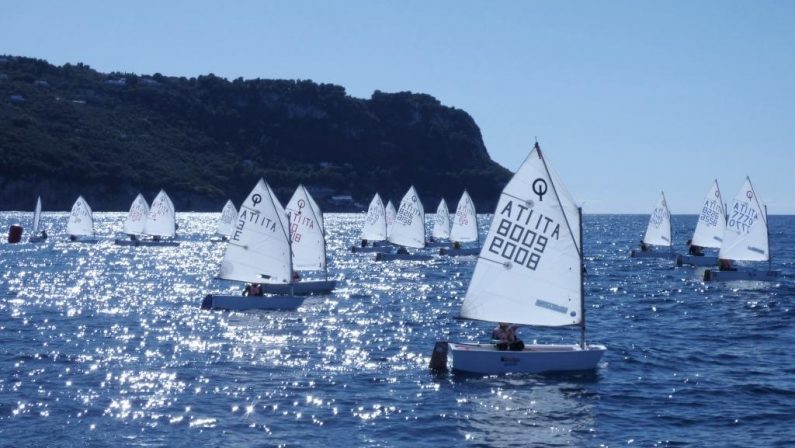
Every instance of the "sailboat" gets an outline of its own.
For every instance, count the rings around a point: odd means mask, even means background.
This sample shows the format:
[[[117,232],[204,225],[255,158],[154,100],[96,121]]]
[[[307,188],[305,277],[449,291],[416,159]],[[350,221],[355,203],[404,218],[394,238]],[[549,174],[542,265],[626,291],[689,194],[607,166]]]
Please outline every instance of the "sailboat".
[[[374,243],[387,240],[387,225],[385,208],[379,194],[376,193],[370,203],[364,222],[361,234],[361,245],[355,245],[351,247],[351,252],[388,252],[392,250],[389,246],[382,246],[376,247]]]
[[[263,284],[264,291],[269,293],[292,294],[324,294],[332,292],[336,286],[337,281],[328,279],[326,252],[325,232],[322,222],[322,214],[316,203],[303,185],[299,185],[286,208],[289,220],[289,227],[294,275],[290,283],[267,283]],[[323,271],[325,279],[319,280],[297,278],[297,273],[306,271]]]
[[[461,318],[492,322],[511,322],[516,324],[543,327],[579,326],[580,330],[580,344],[527,344],[521,351],[500,351],[494,343],[470,343],[436,342],[431,360],[431,369],[446,370],[449,357],[454,371],[481,374],[497,374],[513,372],[536,373],[594,370],[607,349],[604,345],[585,343],[585,320],[581,212],[557,175],[550,167],[537,144],[502,192],[489,231],[482,248],[460,312]]]
[[[96,242],[94,235],[94,224],[92,210],[82,196],[79,196],[73,205],[66,228],[70,241],[77,242]]]
[[[395,253],[378,253],[375,261],[404,260],[428,260],[432,258],[429,254],[408,253],[407,248],[416,248],[420,249],[425,247],[425,217],[424,208],[415,189],[411,186],[401,201],[395,220],[392,231],[388,238],[389,242],[403,247]]]
[[[228,241],[229,237],[234,229],[234,223],[237,217],[238,212],[234,204],[231,200],[228,200],[223,208],[216,227],[215,238],[211,238],[211,241]]]
[[[173,240],[176,236],[176,232],[175,209],[172,201],[165,191],[161,190],[153,201],[149,210],[146,221],[143,228],[143,235],[148,235],[154,237],[150,240],[141,240],[140,244],[146,245],[169,246],[178,246],[180,242]],[[169,238],[165,241],[161,238]]]
[[[441,240],[449,240],[450,236],[451,222],[449,211],[446,201],[442,198],[438,206],[434,217],[431,235],[433,240],[426,243],[426,247],[448,247],[451,243]]]
[[[769,235],[767,209],[753,188],[750,178],[746,177],[745,183],[735,196],[731,207],[718,257],[722,260],[743,261],[768,261],[768,271],[762,271],[732,268],[728,270],[721,270],[707,269],[704,274],[704,281],[726,281],[737,280],[770,281],[776,280],[780,273],[772,270],[772,260],[769,247]]]
[[[38,196],[34,212],[32,228],[31,235],[28,240],[29,242],[34,243],[45,241],[47,237],[46,231],[40,229],[41,221],[41,201],[40,196]]]
[[[479,242],[476,210],[473,202],[466,189],[459,200],[450,236],[450,240],[454,243],[451,248],[442,248],[439,252],[440,255],[477,255],[480,251],[479,246],[462,248],[461,243]]]
[[[142,194],[139,193],[131,205],[129,212],[123,226],[123,231],[129,238],[121,238],[117,237],[114,242],[118,245],[137,245],[139,242],[138,236],[143,234],[144,228],[149,210],[148,204]]]
[[[726,211],[717,180],[716,179],[706,195],[692,239],[690,241],[690,247],[719,249],[721,246],[726,225]],[[718,260],[717,256],[697,255],[693,254],[691,249],[691,254],[683,255],[677,255],[676,262],[677,266],[687,265],[702,266],[717,266]]]
[[[217,278],[248,283],[268,283],[289,284],[293,273],[293,265],[288,217],[272,190],[262,178],[242,204],[237,218],[235,228],[226,247]],[[218,309],[241,310],[257,309],[268,310],[295,310],[304,302],[304,297],[288,295],[249,296],[209,294],[205,297],[201,305],[202,309]]]
[[[670,214],[665,197],[664,192],[662,192],[652,213],[643,238],[641,241],[641,250],[630,250],[630,257],[645,258],[675,258],[676,254],[673,252],[672,241],[671,221]],[[652,246],[668,247],[667,251],[659,249],[654,250]]]
[[[385,208],[385,215],[387,230],[386,235],[387,233],[387,239],[391,231],[396,215],[396,210],[391,200],[389,200]]]

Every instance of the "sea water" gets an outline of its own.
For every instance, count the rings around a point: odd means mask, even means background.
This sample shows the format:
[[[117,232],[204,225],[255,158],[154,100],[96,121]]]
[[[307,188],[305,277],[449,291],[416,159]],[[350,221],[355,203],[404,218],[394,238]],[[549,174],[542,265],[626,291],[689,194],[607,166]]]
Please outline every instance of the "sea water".
[[[428,262],[374,262],[374,254],[350,254],[349,246],[356,243],[363,214],[327,215],[329,275],[340,280],[333,294],[309,298],[297,312],[232,312],[200,310],[201,297],[211,292],[240,293],[243,285],[215,279],[225,244],[209,242],[218,214],[178,213],[180,247],[113,246],[112,236],[121,229],[125,214],[95,213],[99,244],[69,243],[64,236],[67,213],[44,213],[43,225],[51,236],[44,244],[0,244],[0,446],[413,446],[626,446],[795,446],[795,332],[793,325],[795,269],[795,217],[770,217],[772,267],[783,272],[777,283],[702,284],[703,268],[674,268],[672,260],[629,259],[646,226],[647,216],[609,215],[584,216],[588,340],[609,347],[596,373],[558,376],[512,375],[482,377],[431,373],[427,367],[435,340],[486,341],[493,324],[456,319],[474,267],[475,257],[438,257]],[[577,343],[579,329],[522,328],[519,335],[527,341]],[[696,216],[674,216],[676,248],[681,252],[694,227]],[[32,213],[1,213],[0,229],[17,222],[29,229]],[[480,216],[481,236],[487,231],[490,216]]]

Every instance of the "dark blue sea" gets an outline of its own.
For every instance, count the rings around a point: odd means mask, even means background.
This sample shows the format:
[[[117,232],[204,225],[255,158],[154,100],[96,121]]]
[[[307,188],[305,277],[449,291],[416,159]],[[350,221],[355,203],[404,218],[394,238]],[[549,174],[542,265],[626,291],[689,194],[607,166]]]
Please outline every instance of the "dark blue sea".
[[[180,247],[121,247],[111,244],[115,232],[119,231],[125,214],[95,213],[100,244],[69,244],[63,234],[68,214],[44,213],[43,222],[51,237],[45,244],[0,244],[0,446],[26,447],[295,446],[309,447],[596,446],[795,446],[795,217],[770,217],[773,268],[782,272],[779,283],[702,284],[703,269],[675,268],[670,260],[637,260],[626,257],[644,232],[648,216],[588,215],[584,217],[588,338],[609,348],[595,374],[556,376],[521,375],[470,377],[431,374],[427,365],[436,340],[485,340],[493,324],[456,319],[476,258],[437,258],[430,262],[373,262],[373,254],[351,254],[347,249],[357,238],[363,215],[326,215],[331,275],[342,279],[334,294],[309,298],[298,312],[222,312],[200,310],[201,298],[209,292],[240,292],[241,285],[214,279],[224,246],[208,241],[218,214],[178,213]],[[522,328],[520,335],[527,341],[577,343],[579,329]],[[696,216],[673,216],[679,252],[695,226]],[[14,221],[30,227],[31,213],[0,213],[3,234]],[[481,232],[486,233],[489,216],[480,216]]]

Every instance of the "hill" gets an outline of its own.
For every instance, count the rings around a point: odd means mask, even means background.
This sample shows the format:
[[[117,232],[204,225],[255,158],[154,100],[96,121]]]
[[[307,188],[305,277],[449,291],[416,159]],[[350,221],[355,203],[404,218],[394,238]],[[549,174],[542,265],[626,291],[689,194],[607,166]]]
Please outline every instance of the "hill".
[[[475,121],[464,111],[443,105],[430,95],[407,92],[394,93],[374,92],[369,100],[350,97],[341,86],[298,80],[237,79],[230,81],[211,74],[194,78],[97,72],[83,63],[54,66],[42,60],[12,56],[0,56],[0,209],[30,210],[39,193],[47,210],[68,210],[77,196],[82,194],[95,210],[126,210],[140,191],[150,200],[160,188],[167,190],[179,211],[219,211],[228,197],[238,205],[261,176],[269,182],[284,203],[299,183],[306,184],[325,211],[358,210],[366,206],[375,191],[397,203],[411,184],[416,187],[428,212],[433,212],[441,196],[454,207],[463,189],[468,189],[480,211],[492,211],[501,190],[511,173],[490,159]]]

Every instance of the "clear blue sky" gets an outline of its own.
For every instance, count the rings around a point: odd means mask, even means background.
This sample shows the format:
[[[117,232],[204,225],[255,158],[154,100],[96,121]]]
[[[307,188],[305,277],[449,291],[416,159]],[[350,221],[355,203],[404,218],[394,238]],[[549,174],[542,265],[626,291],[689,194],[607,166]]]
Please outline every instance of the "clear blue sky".
[[[492,159],[515,171],[537,136],[553,165],[586,212],[651,212],[660,191],[664,189],[673,213],[697,213],[713,178],[718,178],[725,197],[732,197],[748,174],[773,214],[795,214],[795,1],[429,1],[329,0],[307,1],[0,1],[0,53],[43,58],[55,64],[83,62],[98,70],[186,76],[214,73],[223,77],[308,79],[345,86],[351,96],[369,98],[374,90],[424,92],[436,97],[444,104],[466,110],[477,121]]]

